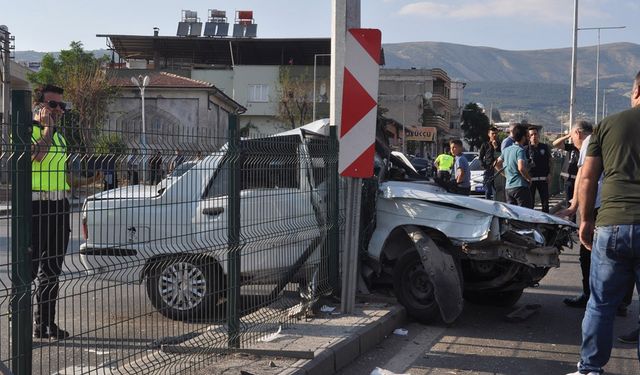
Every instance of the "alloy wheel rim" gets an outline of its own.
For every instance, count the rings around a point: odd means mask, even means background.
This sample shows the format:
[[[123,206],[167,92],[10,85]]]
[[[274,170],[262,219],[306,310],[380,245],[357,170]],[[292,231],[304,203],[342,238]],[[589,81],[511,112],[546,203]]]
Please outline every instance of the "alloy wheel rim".
[[[169,307],[183,311],[192,309],[200,304],[204,298],[207,290],[206,283],[206,278],[200,268],[188,262],[177,262],[164,269],[160,277],[158,288],[161,297],[164,303]]]

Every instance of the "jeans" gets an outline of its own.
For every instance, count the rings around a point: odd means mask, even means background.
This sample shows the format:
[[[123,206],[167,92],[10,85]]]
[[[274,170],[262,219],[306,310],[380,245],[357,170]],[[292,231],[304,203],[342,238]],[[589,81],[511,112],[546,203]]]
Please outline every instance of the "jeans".
[[[491,170],[485,170],[483,177],[483,183],[485,191],[485,199],[490,200],[494,199],[493,198],[494,190],[494,172],[491,168]]]
[[[582,336],[581,359],[579,365],[579,370],[585,373],[589,371],[601,372],[604,365],[608,362],[611,353],[613,336],[613,323],[616,310],[622,301],[630,283],[635,281],[636,285],[640,285],[640,245],[640,224],[632,225],[618,225],[597,227],[594,236],[594,241],[591,258],[590,286],[591,294],[582,324]],[[640,345],[637,352],[640,360]]]

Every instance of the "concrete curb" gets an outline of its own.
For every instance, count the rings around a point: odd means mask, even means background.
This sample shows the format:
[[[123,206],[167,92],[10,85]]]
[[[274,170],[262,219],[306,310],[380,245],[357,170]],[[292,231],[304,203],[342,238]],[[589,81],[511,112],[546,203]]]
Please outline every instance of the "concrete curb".
[[[406,313],[405,308],[399,305],[394,305],[387,314],[380,319],[359,329],[353,334],[347,337],[331,343],[326,346],[315,351],[313,360],[299,360],[290,368],[278,374],[282,375],[329,375],[334,374],[377,345],[396,328],[402,325],[406,320]]]

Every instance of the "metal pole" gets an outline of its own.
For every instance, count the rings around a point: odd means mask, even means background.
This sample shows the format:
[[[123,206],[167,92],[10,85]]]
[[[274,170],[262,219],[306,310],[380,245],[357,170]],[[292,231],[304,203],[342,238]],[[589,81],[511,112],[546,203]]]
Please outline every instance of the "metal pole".
[[[147,181],[146,177],[147,175],[147,171],[146,158],[148,150],[146,139],[146,135],[145,112],[145,89],[144,85],[140,85],[141,98],[141,102],[142,124],[142,131],[141,138],[143,151],[142,162],[143,166],[142,175],[142,179],[144,185]]]
[[[604,119],[606,116],[606,97],[607,89],[604,89],[603,92],[602,113],[602,118]]]
[[[573,32],[572,59],[571,81],[570,96],[569,120],[568,129],[569,133],[574,120],[575,114],[575,100],[577,65],[577,44],[578,22],[578,0],[574,0],[574,9]]]
[[[360,27],[360,0],[332,0],[332,47],[331,112],[331,124],[335,124],[339,129],[341,125],[342,103],[344,74],[346,34],[348,29]],[[347,178],[347,193],[346,200],[347,214],[345,226],[345,237],[343,247],[341,305],[342,313],[352,313],[355,305],[356,282],[357,278],[359,233],[361,178]]]
[[[600,48],[600,29],[598,29],[597,32],[597,36],[596,59],[596,71],[595,94],[595,101],[594,120],[594,124],[598,124],[598,117],[599,83],[599,70]]]
[[[313,104],[312,117],[312,121],[316,121],[316,72],[317,58],[317,54],[314,54],[314,58],[313,77]]]
[[[596,71],[595,94],[595,104],[594,119],[594,123],[597,124],[598,122],[598,115],[599,93],[599,70],[600,48],[600,31],[610,29],[623,29],[627,26],[616,26],[614,27],[596,27],[582,28],[578,28],[578,30],[597,30],[597,36],[596,59]]]
[[[33,330],[32,321],[31,296],[31,260],[29,255],[31,251],[31,218],[32,214],[31,199],[31,131],[32,133],[31,93],[26,90],[15,90],[12,94],[12,151],[11,188],[12,192],[11,245],[11,258],[12,262],[11,271],[12,296],[11,301],[11,346],[12,368],[13,374],[32,374],[32,334]]]
[[[11,44],[10,35],[7,26],[1,24],[0,29],[0,48],[2,64],[0,64],[0,70],[2,74],[2,95],[3,99],[2,104],[2,118],[0,122],[1,133],[0,136],[0,144],[6,145],[10,143],[9,133],[11,96],[10,91],[11,80],[10,65],[10,42]],[[6,183],[8,178],[7,174],[3,172],[8,172],[8,168],[4,165],[9,164],[7,156],[0,156],[0,166],[3,171],[0,175],[0,183]]]
[[[333,294],[337,296],[340,289],[339,270],[339,250],[340,246],[339,223],[339,196],[338,154],[338,145],[337,130],[335,126],[331,126],[330,129],[329,147],[330,153],[328,165],[328,208],[329,228],[328,233],[329,241],[328,273],[329,283],[332,288]]]
[[[405,126],[405,101],[406,97],[405,86],[405,82],[403,82],[402,87],[402,93],[403,91],[402,98],[402,135],[401,133],[402,139],[402,150],[403,154],[406,154],[406,148],[405,143],[406,145],[405,138],[406,133]]]
[[[228,144],[229,162],[227,168],[229,168],[228,195],[228,256],[227,265],[228,269],[227,284],[228,347],[232,348],[240,348],[240,316],[239,312],[240,304],[240,272],[241,268],[240,239],[240,199],[242,152],[238,128],[238,119],[236,114],[230,114],[228,129],[229,135]]]

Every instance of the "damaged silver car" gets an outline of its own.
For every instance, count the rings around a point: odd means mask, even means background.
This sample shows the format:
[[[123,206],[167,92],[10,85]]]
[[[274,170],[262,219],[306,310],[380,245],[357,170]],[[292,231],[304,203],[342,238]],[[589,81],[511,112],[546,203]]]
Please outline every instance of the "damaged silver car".
[[[403,155],[390,152],[381,152],[377,144],[376,177],[365,188],[370,215],[365,219],[365,226],[368,230],[367,256],[361,269],[367,283],[391,282],[397,298],[411,316],[421,322],[430,322],[439,318],[448,323],[454,321],[461,313],[464,299],[476,303],[504,306],[514,305],[527,287],[536,286],[552,267],[559,267],[559,255],[563,247],[570,244],[570,234],[575,224],[549,214],[500,202],[452,194],[430,181],[425,181],[404,159]]]

